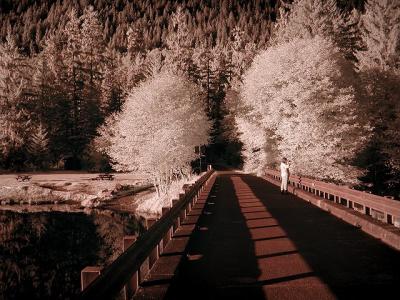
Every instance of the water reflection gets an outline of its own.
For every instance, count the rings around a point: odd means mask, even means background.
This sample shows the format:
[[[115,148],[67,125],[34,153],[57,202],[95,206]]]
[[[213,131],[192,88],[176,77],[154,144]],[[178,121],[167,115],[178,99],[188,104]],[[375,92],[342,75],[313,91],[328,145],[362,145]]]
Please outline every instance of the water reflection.
[[[115,259],[122,251],[122,239],[124,235],[137,234],[141,229],[138,221],[132,215],[107,211],[93,210],[86,213],[46,212],[34,213],[19,213],[4,211],[0,211],[0,299],[70,299],[80,291],[80,272],[86,265],[106,265]]]

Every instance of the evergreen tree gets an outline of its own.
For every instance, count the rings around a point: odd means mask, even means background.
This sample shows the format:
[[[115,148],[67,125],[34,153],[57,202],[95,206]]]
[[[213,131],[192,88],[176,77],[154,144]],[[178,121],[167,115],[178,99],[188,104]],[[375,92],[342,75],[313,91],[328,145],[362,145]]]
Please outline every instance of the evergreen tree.
[[[36,96],[36,106],[35,113],[38,123],[42,123],[47,129],[47,133],[49,140],[49,156],[56,162],[68,156],[72,153],[71,145],[68,138],[71,134],[72,122],[72,110],[73,108],[70,97],[70,91],[67,84],[68,80],[67,69],[64,64],[63,57],[64,42],[60,33],[55,33],[47,38],[43,46],[43,50],[36,58],[36,70],[33,79],[33,84]]]
[[[94,9],[92,6],[89,6],[84,12],[80,19],[81,19],[82,24],[79,36],[81,44],[81,52],[83,67],[89,77],[86,81],[89,81],[89,85],[93,86],[97,84],[101,81],[101,73],[104,63],[105,42],[104,44],[102,32],[103,30],[98,17],[98,13]]]
[[[29,140],[27,144],[27,149],[31,157],[31,162],[39,169],[45,168],[48,164],[49,139],[47,135],[47,132],[41,123],[39,126],[32,128],[31,133]]]
[[[193,60],[195,67],[196,65],[197,74],[195,75],[196,81],[202,88],[205,92],[206,96],[206,105],[208,114],[212,113],[211,112],[212,99],[214,92],[213,87],[213,83],[215,79],[215,75],[211,68],[213,56],[210,49],[207,44],[205,45],[201,44],[193,50]]]
[[[143,48],[143,37],[142,33],[139,29],[130,27],[126,32],[127,40],[127,52],[121,57],[119,71],[121,75],[121,83],[123,83],[123,88],[125,96],[136,86],[141,82],[147,78],[148,74],[146,59],[146,54]]]
[[[135,27],[130,26],[126,34],[127,36],[127,51],[131,56],[135,56],[139,53],[143,53],[145,49],[144,46],[144,42],[143,31],[136,27]]]
[[[23,88],[26,87],[27,81],[26,74],[24,74],[25,68],[25,58],[20,54],[14,38],[13,38],[9,32],[6,42],[0,44],[0,104],[5,110],[9,107],[21,101],[21,97],[23,92]]]
[[[366,11],[361,17],[361,32],[364,49],[357,52],[356,56],[358,60],[358,69],[361,71],[375,70],[381,72],[388,72],[400,75],[400,3],[395,0],[369,0],[366,5]]]
[[[104,54],[105,52],[105,45],[102,34],[103,29],[99,21],[97,13],[92,6],[85,9],[81,18],[82,23],[80,33],[81,50],[80,57],[82,67],[83,81],[84,86],[83,91],[83,100],[82,102],[80,126],[84,130],[85,138],[85,144],[89,143],[94,136],[97,128],[103,120],[103,117],[101,113],[101,85],[103,78],[103,74],[105,62]]]
[[[270,44],[277,45],[298,38],[310,38],[318,36],[334,40],[348,59],[353,59],[353,52],[358,48],[357,23],[356,13],[347,15],[339,11],[336,4],[336,0],[295,0],[292,4],[280,7],[280,11],[281,17],[276,26]]]
[[[69,19],[62,31],[61,40],[61,62],[54,65],[57,70],[57,81],[61,82],[67,98],[70,103],[69,119],[66,137],[69,145],[65,150],[64,155],[66,162],[68,168],[79,168],[81,164],[82,154],[86,146],[95,135],[97,128],[103,119],[101,111],[101,87],[103,76],[105,47],[102,38],[102,28],[97,18],[97,14],[92,7],[88,7],[84,12],[80,19],[75,9],[71,10],[69,14]]]
[[[28,100],[27,85],[31,69],[29,67],[28,60],[19,52],[14,39],[9,32],[6,43],[0,43],[0,136],[0,150],[2,154],[0,161],[7,167],[11,167],[16,162],[19,168],[23,163],[23,158],[20,154],[26,140],[26,134],[30,124],[30,117],[28,112],[25,108]]]
[[[170,18],[170,30],[169,34],[166,39],[166,43],[168,50],[166,60],[166,66],[169,70],[173,70],[179,74],[187,76],[192,77],[190,73],[190,69],[193,64],[192,61],[192,40],[187,21],[186,13],[180,5],[177,10]]]
[[[252,42],[248,42],[245,38],[245,33],[239,27],[235,27],[231,34],[231,39],[228,48],[231,53],[231,72],[230,76],[232,81],[231,84],[234,88],[238,89],[243,75],[246,70],[250,65],[256,53],[256,45]]]
[[[106,61],[101,88],[101,106],[103,114],[106,117],[111,114],[116,112],[120,112],[122,107],[123,102],[126,95],[122,88],[123,84],[121,77],[121,72],[119,71],[119,67],[121,63],[121,57],[119,53],[107,46],[106,57]]]
[[[62,54],[63,64],[66,69],[66,75],[65,81],[68,91],[68,95],[72,104],[73,109],[71,112],[72,127],[70,131],[69,137],[72,143],[78,146],[78,144],[83,142],[79,136],[80,132],[79,127],[80,120],[81,104],[83,100],[83,87],[84,83],[82,63],[80,59],[81,51],[80,22],[76,10],[73,9],[69,14],[69,19],[63,31],[64,41],[64,46]]]

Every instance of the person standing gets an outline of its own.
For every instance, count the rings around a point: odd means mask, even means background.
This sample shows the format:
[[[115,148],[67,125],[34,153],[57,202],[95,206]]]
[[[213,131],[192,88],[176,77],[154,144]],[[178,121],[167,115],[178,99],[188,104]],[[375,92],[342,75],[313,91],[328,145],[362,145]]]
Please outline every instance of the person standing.
[[[289,165],[287,159],[284,157],[282,160],[280,167],[281,171],[281,193],[283,194],[288,192],[288,181],[290,173],[289,169]]]

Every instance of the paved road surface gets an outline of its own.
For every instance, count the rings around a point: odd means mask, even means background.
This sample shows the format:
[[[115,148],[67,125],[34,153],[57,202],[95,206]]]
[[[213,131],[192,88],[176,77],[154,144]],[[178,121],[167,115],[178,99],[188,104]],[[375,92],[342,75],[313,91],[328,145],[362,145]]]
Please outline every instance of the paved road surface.
[[[193,225],[188,245],[186,249],[188,255],[183,255],[176,276],[162,283],[167,284],[165,299],[180,299],[368,299],[386,299],[391,292],[395,292],[393,300],[398,297],[400,285],[400,252],[393,250],[372,237],[302,200],[290,195],[281,195],[277,188],[262,179],[252,176],[226,172],[219,174],[198,220],[197,227]]]

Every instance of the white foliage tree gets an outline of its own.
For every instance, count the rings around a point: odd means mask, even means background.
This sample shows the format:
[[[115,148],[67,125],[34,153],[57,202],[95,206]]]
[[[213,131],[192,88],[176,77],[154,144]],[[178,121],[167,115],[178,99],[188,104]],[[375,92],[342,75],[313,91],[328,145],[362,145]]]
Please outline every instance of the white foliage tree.
[[[259,121],[267,132],[272,131],[272,138],[277,140],[277,148],[281,156],[287,157],[292,163],[294,171],[301,174],[314,177],[345,181],[350,181],[356,179],[355,169],[348,167],[348,160],[352,158],[363,143],[366,135],[363,127],[357,123],[356,104],[352,84],[354,75],[350,64],[340,55],[339,50],[332,42],[320,37],[304,39],[299,39],[270,48],[256,57],[251,67],[245,76],[242,93],[244,104],[252,108],[262,117]]]
[[[235,117],[237,127],[239,134],[239,138],[243,145],[242,155],[244,160],[244,164],[243,168],[245,172],[253,172],[262,175],[262,172],[266,164],[268,155],[266,151],[266,132],[264,128],[253,118],[247,116],[243,117]]]
[[[151,178],[159,194],[167,192],[169,186],[174,179],[184,176],[190,168],[190,162],[197,158],[193,147],[207,143],[210,125],[205,112],[204,103],[201,99],[201,95],[197,86],[178,76],[166,73],[162,73],[144,82],[132,90],[125,103],[122,112],[102,128],[101,134],[109,140],[109,145],[104,149],[114,162],[116,170],[144,172]]]

